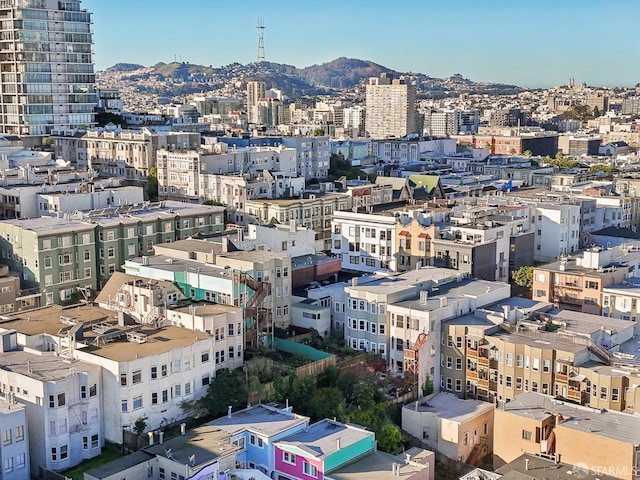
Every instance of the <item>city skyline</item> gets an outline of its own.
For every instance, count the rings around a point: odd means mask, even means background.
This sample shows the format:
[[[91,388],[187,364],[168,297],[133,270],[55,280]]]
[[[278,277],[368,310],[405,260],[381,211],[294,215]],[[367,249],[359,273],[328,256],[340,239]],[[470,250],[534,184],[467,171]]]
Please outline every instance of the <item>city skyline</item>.
[[[552,0],[537,0],[527,3],[504,0],[489,0],[483,3],[469,2],[465,5],[413,0],[396,1],[392,10],[386,2],[354,1],[344,5],[332,0],[301,5],[288,0],[279,2],[277,8],[250,0],[239,5],[228,1],[185,0],[179,3],[157,0],[151,10],[147,2],[84,0],[82,6],[93,13],[96,70],[102,70],[116,63],[138,63],[146,66],[175,60],[218,67],[235,62],[246,64],[256,61],[258,53],[257,18],[264,17],[265,60],[303,67],[328,62],[341,56],[372,61],[400,72],[418,72],[437,77],[447,77],[459,73],[473,81],[515,84],[529,88],[550,87],[566,83],[570,77],[593,86],[633,86],[640,81],[640,70],[635,49],[640,37],[632,22],[640,16],[640,4],[629,0],[614,0],[605,3],[592,0],[556,2]],[[603,24],[607,19],[616,19],[609,25]]]

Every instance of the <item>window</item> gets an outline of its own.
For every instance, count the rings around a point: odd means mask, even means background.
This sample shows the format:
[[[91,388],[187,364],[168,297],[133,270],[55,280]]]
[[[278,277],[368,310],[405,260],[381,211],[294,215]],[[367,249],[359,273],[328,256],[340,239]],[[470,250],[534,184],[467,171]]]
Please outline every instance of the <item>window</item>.
[[[607,400],[608,396],[608,389],[606,386],[602,386],[601,388],[600,386],[600,399]]]
[[[165,473],[165,469],[161,467],[159,469],[159,478],[161,479],[165,479],[166,477]]]
[[[150,369],[150,378],[153,379],[157,379],[157,374],[158,374],[157,370],[157,366],[152,366]]]
[[[68,458],[68,446],[66,445],[62,445],[60,448],[60,459],[62,460]]]
[[[550,360],[543,360],[543,372],[545,373],[549,373],[550,371]]]
[[[142,379],[141,374],[141,370],[136,370],[132,372],[132,384],[136,384],[141,383]]]
[[[167,391],[166,389],[162,391],[162,402],[164,403],[168,402],[168,389]]]
[[[284,451],[283,452],[283,462],[287,463],[291,465],[295,465],[296,463],[296,457],[294,454]]]
[[[304,463],[303,461],[303,471],[306,475],[314,477],[317,477],[317,467],[305,461]]]
[[[168,373],[167,370],[167,366],[166,364],[161,366],[161,373],[162,377],[166,377]]]
[[[522,439],[526,440],[531,441],[532,435],[532,431],[522,430]]]
[[[121,411],[123,412],[127,412],[128,410],[128,400],[124,399],[126,400],[121,400]]]
[[[152,392],[151,395],[151,404],[153,405],[158,404],[158,393],[156,392]]]
[[[206,351],[201,353],[201,362],[204,363],[208,362],[210,359],[210,355],[209,351]]]
[[[191,384],[192,383],[188,382],[184,384],[184,394],[186,395],[190,395],[191,393]]]
[[[209,375],[206,375],[202,377],[201,384],[203,386],[209,385],[210,381],[210,379]]]
[[[3,431],[2,440],[3,445],[10,445],[12,442],[12,431],[11,429],[7,429]]]
[[[64,406],[66,403],[66,394],[64,393],[59,393],[57,397],[58,402],[58,406]]]
[[[121,373],[120,376],[120,385],[122,386],[126,386],[127,384],[127,374],[125,373]]]
[[[17,426],[15,429],[15,441],[18,442],[25,440],[24,439],[24,426]],[[613,389],[616,390],[618,389]]]
[[[20,469],[25,467],[25,455],[24,453],[20,453],[20,454],[16,456],[16,469]]]
[[[619,400],[619,388],[612,388],[611,401],[614,402],[618,402]]]
[[[52,447],[51,450],[51,459],[52,461],[56,461],[58,460],[58,456],[57,449],[56,447]]]
[[[4,459],[3,464],[3,469],[5,473],[8,473],[13,471],[14,467],[13,457],[8,457]]]
[[[462,360],[464,360],[460,357],[457,357],[456,360],[456,370],[462,370]]]
[[[134,410],[142,408],[143,405],[142,396],[138,396],[133,398],[133,408]]]

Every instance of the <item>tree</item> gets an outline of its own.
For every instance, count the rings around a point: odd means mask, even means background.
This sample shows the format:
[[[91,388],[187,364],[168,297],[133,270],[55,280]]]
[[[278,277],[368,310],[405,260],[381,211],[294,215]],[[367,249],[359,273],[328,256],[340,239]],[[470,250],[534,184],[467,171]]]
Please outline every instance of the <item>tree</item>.
[[[149,173],[147,179],[148,182],[147,187],[147,192],[149,200],[153,201],[157,201],[158,197],[158,188],[157,171],[157,167],[154,166],[149,169]]]
[[[532,156],[532,154],[531,150],[526,150],[523,152],[523,156],[528,158]]]
[[[361,425],[375,432],[379,432],[385,424],[389,422],[386,402],[377,402],[365,409],[359,409],[353,410],[348,413],[351,421],[356,424]]]
[[[592,165],[590,168],[590,172],[597,172],[599,171],[609,175],[613,174],[615,171],[612,167],[602,164],[595,164],[597,165]]]
[[[322,388],[316,391],[311,400],[309,406],[309,414],[315,422],[326,418],[336,417],[340,421],[344,420],[345,409],[346,411],[345,401],[340,390],[334,387],[328,387],[326,388]]]
[[[404,440],[403,434],[398,426],[391,423],[387,423],[382,428],[377,436],[378,446],[381,450],[389,453],[393,453],[397,451]]]
[[[145,419],[142,417],[138,417],[134,423],[134,431],[135,431],[137,435],[142,436],[147,426]]]
[[[533,281],[533,266],[522,266],[512,273],[513,281],[519,286],[529,288],[531,288]]]
[[[434,389],[434,385],[432,379],[427,375],[423,384],[422,388],[422,392],[423,396],[427,396],[433,393]]]
[[[224,369],[218,371],[215,378],[210,383],[206,395],[202,398],[194,402],[183,402],[182,407],[185,411],[196,416],[201,416],[204,414],[216,417],[227,413],[228,405],[235,409],[246,406],[248,398],[247,387],[247,380],[244,373],[239,370],[231,371]]]

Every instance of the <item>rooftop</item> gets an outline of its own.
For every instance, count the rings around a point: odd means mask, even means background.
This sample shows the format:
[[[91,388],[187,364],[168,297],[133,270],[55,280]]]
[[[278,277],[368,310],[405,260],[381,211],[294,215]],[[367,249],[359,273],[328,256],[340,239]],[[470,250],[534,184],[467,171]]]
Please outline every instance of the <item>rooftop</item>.
[[[390,294],[411,288],[418,284],[431,281],[436,282],[443,280],[454,279],[461,275],[459,271],[444,268],[430,267],[422,267],[422,268],[402,273],[395,273],[377,272],[372,275],[357,278],[356,283],[344,288],[353,291],[359,291],[386,294]]]
[[[569,479],[573,477],[583,480],[613,480],[614,476],[602,475],[601,472],[589,471],[580,467],[576,467],[562,463],[556,463],[552,460],[528,454],[524,454],[511,462],[497,469],[496,473],[500,474],[502,480],[545,480],[561,478]],[[527,469],[527,464],[526,460],[529,460]]]
[[[494,404],[478,400],[462,400],[452,393],[440,392],[432,396],[404,405],[404,409],[432,413],[438,417],[455,421],[462,423],[474,418],[479,415],[494,409]]]
[[[327,419],[325,419],[310,426],[306,429],[288,436],[284,439],[277,442],[277,446],[294,446],[304,451],[315,458],[324,458],[365,438],[374,436],[374,433],[352,425],[345,424]]]
[[[410,461],[406,462],[406,457],[402,455],[395,456],[380,451],[376,451],[369,455],[363,457],[356,461],[345,466],[341,467],[324,477],[328,480],[388,480],[391,478],[403,478],[407,479],[412,477],[425,469],[435,465],[435,454],[432,452],[415,448],[411,448],[404,453],[410,456]],[[397,475],[393,474],[393,465],[399,465],[399,471]]]
[[[557,413],[563,417],[560,423],[556,428],[569,428],[594,435],[607,437],[625,443],[640,444],[640,416],[605,410],[599,410],[571,404],[556,400],[550,396],[532,392],[527,392],[516,396],[512,401],[498,407],[497,410],[503,410],[509,413],[541,421]]]
[[[40,381],[56,381],[64,379],[75,371],[96,371],[100,368],[99,366],[76,360],[70,361],[51,352],[43,354],[20,350],[16,350],[2,353],[2,365],[0,365],[0,369],[13,372]]]
[[[285,431],[296,426],[308,423],[309,419],[286,410],[266,405],[257,405],[238,411],[226,416],[211,421],[208,425],[221,428],[231,435],[234,435],[246,430],[269,437]]]
[[[9,402],[4,398],[0,397],[0,416],[2,415],[9,414],[21,411],[26,408],[24,404],[20,403]]]
[[[194,455],[194,465],[193,470],[197,470],[217,459],[228,455],[238,451],[242,447],[232,444],[229,440],[229,433],[222,429],[208,424],[191,429],[186,431],[185,435],[179,435],[166,440],[162,444],[158,443],[144,448],[145,451],[158,456],[167,457],[171,459],[182,466],[190,464],[190,458]]]

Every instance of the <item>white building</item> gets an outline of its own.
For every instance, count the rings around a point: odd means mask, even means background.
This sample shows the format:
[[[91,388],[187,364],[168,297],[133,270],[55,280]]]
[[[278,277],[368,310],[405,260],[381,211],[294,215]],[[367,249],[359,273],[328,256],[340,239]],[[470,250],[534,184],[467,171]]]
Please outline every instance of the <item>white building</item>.
[[[30,479],[29,447],[28,430],[26,414],[26,407],[22,404],[16,402],[12,392],[5,392],[0,397],[0,437],[2,441],[0,443],[0,471],[3,480],[26,480]]]
[[[397,250],[395,228],[396,220],[395,216],[388,216],[340,211],[336,211],[333,215],[331,226],[331,252],[342,259],[342,269],[354,271],[372,273],[381,269],[397,270],[397,260],[395,254]]]
[[[373,138],[402,137],[416,131],[416,85],[406,78],[394,79],[388,74],[382,74],[379,78],[371,77],[366,87],[366,131],[369,137]]]
[[[535,261],[547,262],[556,260],[559,256],[568,255],[579,250],[580,236],[580,206],[567,204],[532,205],[531,226],[535,233],[534,241],[535,245],[534,257]]]
[[[28,428],[30,471],[37,472],[40,466],[56,471],[64,470],[76,465],[83,460],[99,455],[104,444],[103,424],[101,404],[103,397],[101,373],[102,369],[99,365],[81,361],[66,359],[53,353],[54,345],[47,340],[46,327],[42,322],[30,322],[26,319],[8,323],[12,327],[19,327],[22,332],[18,333],[12,328],[3,328],[1,333],[2,347],[2,368],[0,372],[0,384],[5,392],[25,407]],[[27,336],[35,343],[34,348],[26,347],[18,349]],[[25,436],[26,432],[17,432],[13,430],[12,435]],[[39,324],[36,328],[25,323]],[[14,457],[14,468],[18,465]],[[64,328],[64,324],[59,324],[59,328]]]

